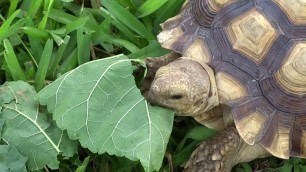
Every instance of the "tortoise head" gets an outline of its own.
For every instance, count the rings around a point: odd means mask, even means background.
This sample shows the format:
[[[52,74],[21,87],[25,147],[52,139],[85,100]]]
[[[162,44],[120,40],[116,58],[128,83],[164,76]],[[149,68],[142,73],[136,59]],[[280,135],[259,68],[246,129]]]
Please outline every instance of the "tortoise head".
[[[149,91],[148,98],[151,103],[155,104],[175,110],[178,115],[186,115],[191,116],[199,114],[204,112],[208,103],[208,99],[210,95],[210,78],[205,68],[198,62],[186,59],[180,59],[169,63],[169,64],[158,69],[155,76],[154,80]]]

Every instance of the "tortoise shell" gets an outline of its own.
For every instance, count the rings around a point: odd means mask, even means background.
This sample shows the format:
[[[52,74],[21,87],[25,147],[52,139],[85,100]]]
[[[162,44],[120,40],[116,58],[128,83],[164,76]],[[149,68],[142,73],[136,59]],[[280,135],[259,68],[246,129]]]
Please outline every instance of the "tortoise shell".
[[[214,71],[219,93],[224,97],[220,102],[231,107],[236,126],[241,137],[249,144],[258,143],[275,156],[283,158],[289,158],[289,156],[306,157],[306,0],[301,0],[189,0],[184,6],[179,15],[166,21],[162,26],[163,30],[158,37],[163,47],[170,49],[190,58],[202,58]]]

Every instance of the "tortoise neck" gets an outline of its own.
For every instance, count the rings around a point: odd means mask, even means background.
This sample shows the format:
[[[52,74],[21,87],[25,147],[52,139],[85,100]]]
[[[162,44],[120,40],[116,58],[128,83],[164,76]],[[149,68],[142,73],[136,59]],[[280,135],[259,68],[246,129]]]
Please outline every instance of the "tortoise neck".
[[[205,64],[205,67],[202,65],[207,72],[210,80],[210,92],[209,96],[207,100],[207,105],[205,109],[205,111],[208,111],[215,107],[219,105],[219,96],[218,92],[217,87],[215,76],[213,71],[209,66]]]

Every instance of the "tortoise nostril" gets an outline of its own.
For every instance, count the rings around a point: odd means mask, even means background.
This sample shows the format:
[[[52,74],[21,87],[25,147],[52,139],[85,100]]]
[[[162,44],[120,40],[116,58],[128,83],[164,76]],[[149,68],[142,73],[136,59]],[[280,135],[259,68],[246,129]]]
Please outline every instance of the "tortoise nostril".
[[[173,94],[175,95],[171,95],[170,98],[175,100],[179,100],[179,99],[183,98],[183,95],[179,94]]]

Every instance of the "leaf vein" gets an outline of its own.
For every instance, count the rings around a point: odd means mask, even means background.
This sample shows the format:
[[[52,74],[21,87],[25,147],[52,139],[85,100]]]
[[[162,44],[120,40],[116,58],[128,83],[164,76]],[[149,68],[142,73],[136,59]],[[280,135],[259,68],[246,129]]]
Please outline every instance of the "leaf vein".
[[[16,112],[26,118],[36,126],[39,130],[45,137],[49,142],[55,149],[58,153],[60,152],[59,148],[56,146],[52,140],[42,128],[32,119],[22,112],[17,109],[12,109],[14,108],[3,106],[6,108]]]

